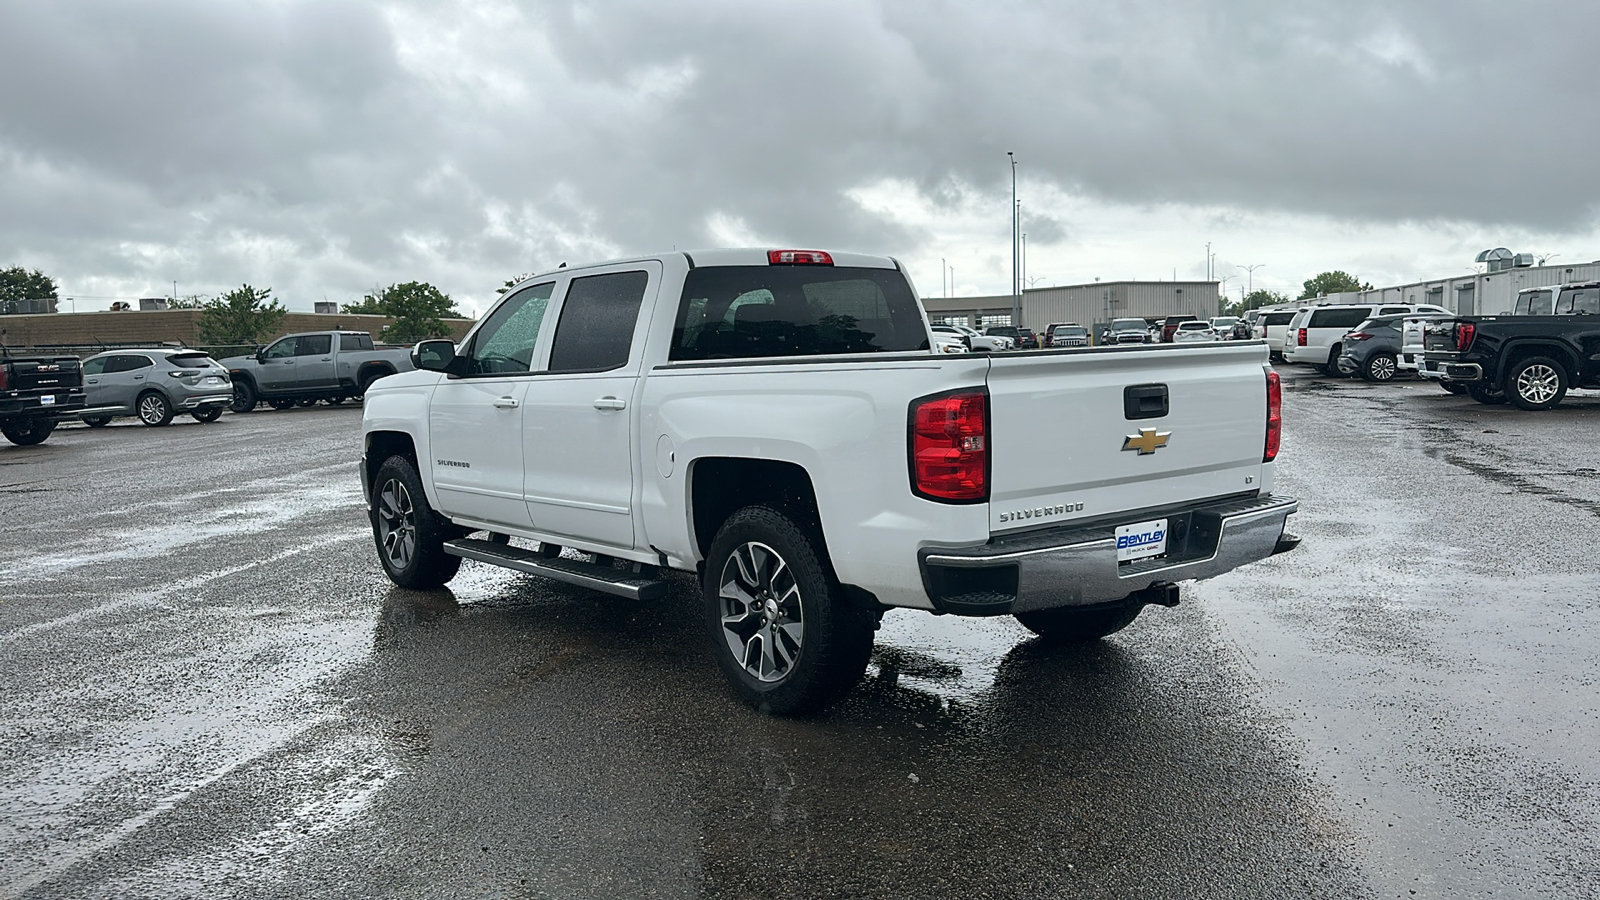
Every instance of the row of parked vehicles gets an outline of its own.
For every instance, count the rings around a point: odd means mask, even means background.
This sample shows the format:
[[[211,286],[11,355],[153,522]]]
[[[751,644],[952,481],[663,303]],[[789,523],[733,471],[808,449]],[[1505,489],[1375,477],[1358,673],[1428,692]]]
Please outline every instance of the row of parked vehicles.
[[[110,350],[79,360],[75,355],[0,358],[0,432],[14,444],[25,445],[44,442],[59,421],[79,418],[91,427],[103,427],[118,417],[135,417],[146,426],[161,427],[183,414],[205,423],[217,421],[225,410],[248,413],[264,402],[276,409],[360,399],[371,384],[379,378],[415,368],[406,348],[377,348],[368,332],[331,331],[287,335],[249,355],[215,360],[205,352],[188,348],[147,348]]]
[[[1524,410],[1547,410],[1559,404],[1570,388],[1600,388],[1600,281],[1520,290],[1512,309],[1490,316],[1462,316],[1428,304],[1356,304],[1261,310],[1256,317],[1253,336],[1265,340],[1274,359],[1313,366],[1329,376],[1358,376],[1372,382],[1386,382],[1407,373],[1439,382],[1444,389],[1486,404],[1510,403]]]

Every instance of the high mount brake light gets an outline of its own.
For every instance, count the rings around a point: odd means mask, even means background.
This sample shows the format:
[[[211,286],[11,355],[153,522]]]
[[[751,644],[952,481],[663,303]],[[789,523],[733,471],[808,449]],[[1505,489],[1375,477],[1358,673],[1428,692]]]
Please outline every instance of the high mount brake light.
[[[1456,345],[1458,352],[1465,352],[1471,345],[1475,336],[1475,325],[1472,323],[1457,323],[1455,333]]]
[[[988,499],[987,414],[987,394],[969,390],[916,400],[911,406],[909,443],[912,487],[915,494],[933,500],[968,502],[980,502]]]
[[[1263,462],[1272,462],[1278,453],[1281,441],[1282,419],[1281,415],[1282,393],[1280,375],[1275,371],[1268,370],[1266,374],[1267,382],[1267,426]]]
[[[778,265],[833,265],[833,261],[829,253],[821,251],[797,250],[770,250],[768,254],[769,264]]]
[[[1307,346],[1307,328],[1302,328],[1298,330],[1297,341],[1297,346]]]

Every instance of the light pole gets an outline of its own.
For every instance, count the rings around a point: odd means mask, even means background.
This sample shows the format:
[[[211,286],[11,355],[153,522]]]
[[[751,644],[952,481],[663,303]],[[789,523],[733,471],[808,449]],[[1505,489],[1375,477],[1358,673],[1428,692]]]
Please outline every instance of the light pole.
[[[1206,242],[1206,259],[1205,264],[1206,280],[1212,280],[1212,260],[1213,256],[1211,252],[1211,242]]]
[[[942,295],[945,299],[949,297],[948,283],[946,278],[947,274],[946,258],[941,258],[941,285]]]
[[[1018,208],[1016,196],[1016,162],[1013,150],[1006,152],[1010,161],[1012,181],[1012,209],[1013,213],[1012,232],[1012,305],[1011,323],[1014,327],[1020,324],[1021,312],[1020,283],[1019,279],[1018,218]]]
[[[1256,264],[1247,266],[1236,266],[1236,268],[1241,268],[1247,271],[1247,286],[1246,299],[1253,291],[1253,272],[1255,268],[1265,267],[1265,264]]]
[[[1222,310],[1222,305],[1226,298],[1226,282],[1236,276],[1224,276],[1218,280],[1219,290],[1219,297],[1220,297],[1216,314],[1221,316]]]
[[[1021,233],[1021,279],[1019,283],[1019,292],[1027,287],[1026,254],[1026,233]]]

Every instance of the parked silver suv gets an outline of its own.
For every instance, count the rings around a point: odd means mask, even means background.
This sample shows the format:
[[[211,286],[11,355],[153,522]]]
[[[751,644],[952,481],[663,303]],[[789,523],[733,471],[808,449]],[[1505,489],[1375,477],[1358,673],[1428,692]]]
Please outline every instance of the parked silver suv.
[[[147,426],[167,425],[176,413],[188,413],[201,422],[214,422],[233,400],[232,383],[227,370],[203,352],[189,349],[164,348],[108,351],[91,357],[83,362],[82,367],[87,406],[99,410],[109,408],[115,410],[82,417],[91,428],[104,426],[117,416],[136,416]]]

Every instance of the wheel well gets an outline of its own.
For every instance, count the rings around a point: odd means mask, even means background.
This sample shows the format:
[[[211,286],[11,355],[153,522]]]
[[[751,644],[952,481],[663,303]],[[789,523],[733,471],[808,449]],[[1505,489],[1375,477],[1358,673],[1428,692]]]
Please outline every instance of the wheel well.
[[[819,536],[822,532],[813,485],[805,469],[794,463],[755,459],[711,457],[694,460],[690,471],[692,512],[696,543],[702,556],[706,554],[719,528],[738,509],[753,505],[768,505],[784,513],[804,527],[813,528]]]
[[[1502,379],[1509,375],[1511,369],[1522,360],[1534,356],[1547,356],[1563,367],[1568,384],[1571,385],[1576,379],[1575,374],[1578,368],[1575,360],[1566,348],[1556,344],[1518,343],[1512,345],[1504,354],[1499,373]]]
[[[373,381],[386,376],[396,374],[396,370],[388,364],[379,362],[370,362],[362,365],[357,372],[357,383],[364,388]]]
[[[367,450],[365,459],[366,473],[365,484],[372,485],[376,478],[377,471],[388,458],[398,455],[409,459],[420,473],[421,469],[418,464],[414,444],[410,435],[400,432],[371,432],[367,438]]]

